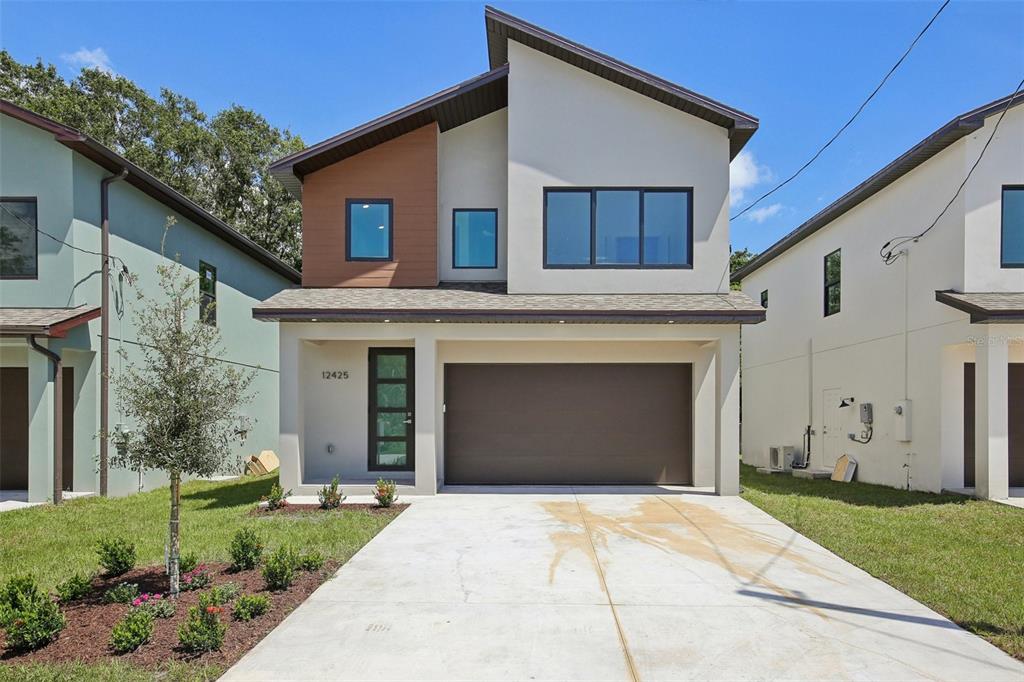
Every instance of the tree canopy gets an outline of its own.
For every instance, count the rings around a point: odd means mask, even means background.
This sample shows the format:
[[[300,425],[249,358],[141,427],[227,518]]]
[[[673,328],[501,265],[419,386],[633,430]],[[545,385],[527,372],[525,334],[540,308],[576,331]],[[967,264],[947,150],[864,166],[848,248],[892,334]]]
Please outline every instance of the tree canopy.
[[[38,61],[33,65],[20,64],[5,50],[0,50],[0,97],[83,132],[149,172],[294,267],[301,268],[301,206],[266,170],[271,161],[305,147],[300,137],[273,126],[261,115],[236,103],[210,117],[192,99],[163,87],[156,98],[127,78],[94,68],[84,69],[70,82],[59,75],[55,66]]]

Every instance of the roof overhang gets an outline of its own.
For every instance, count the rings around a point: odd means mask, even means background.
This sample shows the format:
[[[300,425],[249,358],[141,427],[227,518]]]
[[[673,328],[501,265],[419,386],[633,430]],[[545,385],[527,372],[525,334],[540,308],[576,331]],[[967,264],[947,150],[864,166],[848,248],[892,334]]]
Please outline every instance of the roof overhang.
[[[967,293],[950,290],[941,290],[935,292],[936,301],[969,314],[971,323],[984,324],[1019,324],[1024,323],[1024,292],[1001,292]]]
[[[727,129],[730,142],[730,158],[734,158],[757,130],[759,123],[756,117],[637,68],[489,6],[484,9],[489,61],[492,67],[508,63],[508,40],[513,40],[657,101]]]
[[[0,308],[0,336],[42,336],[52,338],[63,338],[72,329],[100,316],[102,310],[96,306],[90,307],[84,305],[72,308]]]

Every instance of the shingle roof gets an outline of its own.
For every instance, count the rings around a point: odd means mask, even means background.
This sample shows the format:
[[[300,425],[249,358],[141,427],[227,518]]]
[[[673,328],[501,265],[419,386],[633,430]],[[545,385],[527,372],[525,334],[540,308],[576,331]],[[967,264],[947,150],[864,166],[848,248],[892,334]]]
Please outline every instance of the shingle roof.
[[[571,322],[586,323],[609,322],[647,323],[758,323],[765,319],[765,309],[740,292],[697,294],[509,294],[504,283],[443,283],[436,288],[313,288],[284,290],[255,306],[253,312],[255,319],[297,321],[380,322],[395,321],[494,322]]]
[[[1019,94],[1016,98],[1011,94],[988,103],[953,119],[886,166],[789,233],[730,276],[732,282],[738,282],[750,274],[869,198],[936,155],[958,140],[983,127],[986,119],[1009,105],[1014,107],[1024,104],[1024,94]]]
[[[947,290],[945,291],[936,291],[936,301],[970,314],[972,323],[1024,323],[1024,292],[989,292],[975,293]]]
[[[100,307],[83,305],[71,308],[48,308],[8,307],[0,308],[0,335],[10,336],[15,335],[41,335],[53,337],[62,337],[70,329],[99,316]]]

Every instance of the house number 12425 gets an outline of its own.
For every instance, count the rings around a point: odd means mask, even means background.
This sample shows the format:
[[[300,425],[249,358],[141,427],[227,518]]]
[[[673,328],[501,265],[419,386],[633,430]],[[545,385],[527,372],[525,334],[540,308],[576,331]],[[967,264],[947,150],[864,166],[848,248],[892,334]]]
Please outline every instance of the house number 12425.
[[[326,380],[345,380],[349,378],[349,372],[346,370],[324,370],[322,373],[322,378]]]

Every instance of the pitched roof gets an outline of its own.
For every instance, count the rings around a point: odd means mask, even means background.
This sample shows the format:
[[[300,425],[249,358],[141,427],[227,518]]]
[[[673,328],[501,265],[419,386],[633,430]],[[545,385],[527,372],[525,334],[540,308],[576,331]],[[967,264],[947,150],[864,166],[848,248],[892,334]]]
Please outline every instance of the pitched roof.
[[[35,308],[23,307],[8,307],[0,308],[0,336],[27,335],[39,335],[51,337],[63,337],[70,329],[100,316],[100,307],[82,305],[77,307]]]
[[[513,40],[657,101],[728,129],[730,140],[730,158],[734,158],[758,128],[758,118],[678,85],[494,8],[489,6],[485,10],[489,60],[492,67],[508,62],[507,40]]]
[[[0,112],[53,134],[57,142],[81,154],[98,165],[113,173],[129,171],[125,181],[231,245],[282,276],[297,284],[301,283],[301,273],[267,250],[208,212],[193,201],[156,178],[143,169],[81,132],[5,100],[0,100]]]
[[[1019,323],[1024,322],[1024,292],[959,292],[951,290],[936,291],[936,301],[970,314],[972,323]]]
[[[737,282],[802,241],[936,155],[960,139],[983,127],[986,118],[1000,111],[1009,104],[1014,107],[1024,104],[1024,92],[1015,98],[1013,94],[998,99],[956,117],[860,184],[789,233],[749,262],[744,267],[732,274],[731,281]]]
[[[453,283],[433,288],[314,288],[284,290],[254,307],[253,317],[266,320],[353,322],[477,322],[592,323],[758,323],[765,319],[765,309],[740,292],[712,294],[509,294],[504,283]]]

